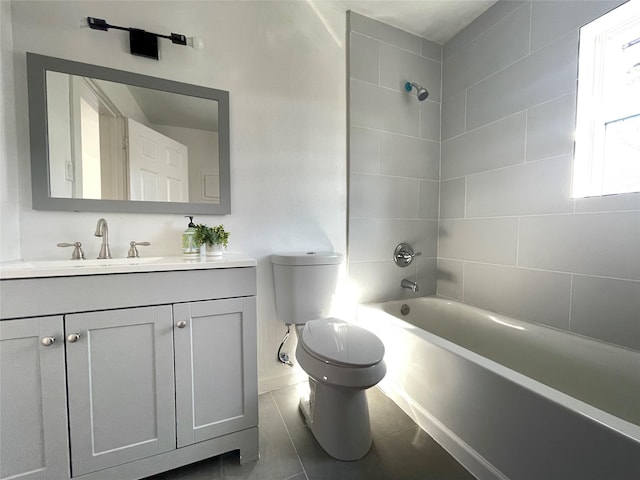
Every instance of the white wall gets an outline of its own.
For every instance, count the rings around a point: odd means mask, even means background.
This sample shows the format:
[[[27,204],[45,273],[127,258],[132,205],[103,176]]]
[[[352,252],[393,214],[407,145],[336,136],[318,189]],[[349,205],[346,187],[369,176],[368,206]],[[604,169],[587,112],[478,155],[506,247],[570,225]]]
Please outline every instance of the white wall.
[[[81,241],[89,258],[97,255],[100,241],[92,235],[98,218],[104,216],[109,222],[112,254],[125,257],[129,240],[151,241],[152,245],[143,252],[147,255],[179,254],[181,233],[187,225],[181,215],[109,214],[35,211],[31,209],[25,55],[28,51],[226,90],[230,93],[231,216],[198,216],[195,221],[212,224],[222,223],[231,231],[230,250],[241,251],[258,259],[258,281],[259,377],[261,390],[284,385],[296,370],[276,363],[275,353],[285,328],[275,318],[272,271],[268,255],[276,251],[331,249],[346,251],[346,157],[344,13],[336,10],[323,10],[327,28],[307,2],[152,2],[47,2],[17,1],[12,3],[16,101],[4,116],[17,115],[18,138],[2,148],[2,171],[19,171],[19,192],[9,191],[7,206],[21,200],[18,219],[1,220],[8,229],[20,222],[20,240],[14,236],[3,242],[2,261],[12,258],[6,251],[21,251],[24,259],[65,258],[69,253],[54,246],[60,241]],[[117,31],[101,32],[82,27],[87,16],[103,17],[112,24],[137,27],[160,33],[176,32],[203,37],[206,49],[198,51],[160,40],[160,61],[151,60],[129,55],[127,34]],[[3,84],[2,99],[11,98],[11,79]],[[5,69],[5,24],[3,19],[3,77]],[[17,158],[4,153],[18,150]]]
[[[0,257],[3,261],[16,260],[21,257],[20,233],[19,228],[18,185],[18,173],[16,127],[16,114],[14,98],[14,70],[12,29],[10,4],[6,2],[0,2]]]

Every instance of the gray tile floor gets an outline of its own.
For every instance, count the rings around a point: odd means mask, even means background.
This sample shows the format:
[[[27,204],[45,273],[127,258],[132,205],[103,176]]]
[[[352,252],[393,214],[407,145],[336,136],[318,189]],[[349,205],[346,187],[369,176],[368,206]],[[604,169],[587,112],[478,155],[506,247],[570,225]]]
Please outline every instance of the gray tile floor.
[[[473,476],[458,463],[428,435],[419,428],[409,417],[377,388],[367,390],[370,411],[373,441],[372,450],[361,460],[354,462],[342,462],[329,457],[318,444],[310,431],[306,426],[298,408],[298,389],[294,386],[261,395],[259,399],[260,447],[260,461],[240,466],[238,452],[233,452],[152,477],[148,480],[207,480],[211,479],[256,480],[429,480],[474,480]]]

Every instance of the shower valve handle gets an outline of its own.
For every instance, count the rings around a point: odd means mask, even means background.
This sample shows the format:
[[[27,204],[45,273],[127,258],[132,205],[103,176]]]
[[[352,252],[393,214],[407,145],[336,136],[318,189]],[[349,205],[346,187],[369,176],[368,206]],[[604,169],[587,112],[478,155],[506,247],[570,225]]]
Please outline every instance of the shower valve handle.
[[[394,249],[393,259],[396,264],[400,267],[405,267],[409,265],[413,261],[414,257],[421,256],[423,253],[419,252],[414,253],[413,248],[409,244],[405,243],[401,243]]]

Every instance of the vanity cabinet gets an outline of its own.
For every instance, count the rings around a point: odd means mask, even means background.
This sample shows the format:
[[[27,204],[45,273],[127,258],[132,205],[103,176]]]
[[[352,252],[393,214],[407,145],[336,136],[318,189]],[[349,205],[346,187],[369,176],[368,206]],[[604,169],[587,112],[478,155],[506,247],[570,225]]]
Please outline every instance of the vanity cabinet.
[[[186,271],[178,271],[2,281],[1,361],[0,382],[1,406],[0,478],[43,479],[129,480],[145,477],[239,448],[242,462],[258,459],[255,267]],[[26,301],[37,290],[40,302]],[[48,347],[42,339],[56,337]],[[46,311],[56,315],[35,316]],[[43,306],[49,298],[57,300]]]
[[[65,361],[64,357],[63,316],[52,316],[4,321],[0,322],[0,478],[26,480],[63,479],[69,477],[66,398],[65,389]]]

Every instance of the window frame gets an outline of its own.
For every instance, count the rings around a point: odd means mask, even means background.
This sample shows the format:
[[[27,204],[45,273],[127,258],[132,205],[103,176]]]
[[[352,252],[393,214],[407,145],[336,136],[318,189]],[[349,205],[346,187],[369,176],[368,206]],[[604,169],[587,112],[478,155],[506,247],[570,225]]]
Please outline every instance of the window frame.
[[[612,118],[606,111],[604,98],[607,37],[618,31],[640,26],[640,0],[631,0],[584,26],[580,29],[579,68],[577,96],[576,124],[574,153],[572,191],[571,198],[578,198],[640,191],[640,185],[634,185],[629,188],[618,188],[614,191],[604,185],[604,174],[606,162],[605,153],[605,137],[607,124],[623,118],[640,114],[640,101],[636,110],[619,118]],[[639,44],[634,47],[640,48]]]

